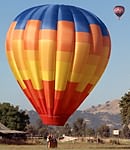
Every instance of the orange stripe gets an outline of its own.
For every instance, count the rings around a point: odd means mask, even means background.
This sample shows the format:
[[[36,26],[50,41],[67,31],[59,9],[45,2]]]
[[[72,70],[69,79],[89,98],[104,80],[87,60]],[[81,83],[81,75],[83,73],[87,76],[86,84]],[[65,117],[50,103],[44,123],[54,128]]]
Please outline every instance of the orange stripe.
[[[63,112],[67,107],[68,109],[69,103],[71,108],[71,103],[70,105],[71,102],[74,103],[76,102],[72,101],[74,93],[75,93],[76,88],[78,84],[79,83],[68,82],[68,83],[65,94],[64,98],[63,102],[64,100],[64,105],[62,106]],[[78,100],[78,99],[77,98],[77,100]]]
[[[74,94],[70,96],[73,96],[71,97],[71,101],[68,102],[68,106],[65,106],[67,107],[61,110],[64,112],[68,111],[67,112],[67,114],[72,114],[80,105],[85,99],[89,94],[89,92],[90,88],[94,85],[89,84],[85,87],[87,88],[83,91],[85,92],[78,92],[76,91],[72,93]],[[68,108],[70,109],[67,109]]]
[[[92,38],[90,33],[84,32],[76,32],[76,42],[81,42],[92,43]]]
[[[62,109],[61,111],[62,107],[62,106],[64,103],[63,99],[65,95],[64,96],[65,92],[66,91],[55,91],[55,96],[54,100],[55,98],[54,105],[53,114],[62,114]],[[59,110],[59,108],[60,108],[60,109]]]
[[[92,24],[90,26],[92,38],[92,44],[93,42],[92,46],[91,53],[99,55],[102,53],[103,43],[103,38],[100,27],[98,25]]]
[[[112,47],[111,46],[110,37],[108,36],[104,36],[103,38],[103,42],[104,46]]]
[[[6,42],[6,48],[7,52],[8,50],[12,50],[12,46],[13,32],[16,25],[16,22],[13,22],[10,26],[8,32],[7,31]]]
[[[70,110],[71,105],[76,103],[73,101],[73,97],[77,84],[78,83],[74,83],[70,82],[67,84],[66,90],[64,91],[55,91],[55,101],[54,110],[54,114],[61,114],[59,113],[63,114],[61,113],[65,114],[63,113],[69,110],[66,110],[69,108]]]
[[[90,54],[87,59],[87,64],[90,65],[97,66],[101,58],[102,59],[101,57],[100,59],[100,56]]]
[[[33,87],[31,80],[24,80],[24,84],[25,83],[27,88],[23,90],[25,93],[25,94],[29,93],[30,94],[26,96],[30,96],[32,97],[28,97],[30,101],[38,112],[41,113],[46,112],[46,105],[44,97],[44,93],[43,90],[35,90]]]
[[[57,31],[55,30],[40,30],[39,36],[39,40],[51,40],[56,41],[57,39]]]
[[[87,84],[85,89],[84,92],[79,92],[77,91],[73,92],[72,98],[74,99],[70,101],[69,102],[67,107],[71,106],[69,107],[71,107],[71,111],[69,112],[68,110],[69,114],[70,112],[76,110],[74,109],[78,109],[77,108],[84,100],[88,95],[89,93],[89,91],[92,86],[91,84]],[[71,84],[70,82],[69,84]]]
[[[66,113],[71,115],[78,107],[81,103],[83,100],[80,99],[80,94],[82,93],[78,92],[74,91],[76,92],[73,92],[72,96],[71,94],[71,98],[68,102],[68,105],[67,105],[61,109],[63,111],[61,112],[66,112]],[[66,97],[67,99],[67,96]],[[68,110],[68,108],[69,108],[69,109]]]
[[[57,102],[63,99],[63,98],[65,91],[66,90],[62,91],[55,91],[55,104],[59,104]]]
[[[44,89],[44,93],[46,104],[47,109],[48,113],[48,114],[52,114],[53,113],[54,101],[54,81],[42,81],[42,82]]]
[[[75,33],[74,28],[74,23],[66,21],[59,21],[58,24],[57,39],[58,37],[57,42],[57,50],[62,51],[62,50],[65,51],[72,51],[74,50],[75,40],[74,42],[75,36],[74,37]]]
[[[13,40],[23,40],[24,30],[14,30],[13,35]]]
[[[103,44],[105,48],[107,45],[108,48],[109,53],[108,51],[108,57],[107,58],[109,59],[111,51],[111,41],[109,36],[104,36],[103,39]]]
[[[87,97],[90,92],[90,89],[95,85],[93,85],[89,83],[86,85],[86,86],[85,90],[81,93],[81,97],[79,97],[83,100]]]
[[[24,31],[24,44],[25,50],[38,50],[38,44],[39,34],[39,30],[41,22],[37,20],[29,20],[26,25],[26,27]]]
[[[40,116],[44,124],[51,125],[60,126],[64,126],[65,122],[66,122],[70,115],[66,114],[66,112],[63,113],[65,114],[62,114],[58,115],[60,114],[56,115],[54,114],[50,116],[51,115],[45,114],[40,114]]]
[[[25,84],[28,86],[26,87],[28,88],[22,89],[25,94],[26,95],[28,99],[34,107],[34,108],[39,111],[37,112],[41,112],[38,110],[38,105],[36,105],[34,99],[32,91],[32,85],[30,83],[32,82],[28,81],[25,81]],[[19,83],[19,85],[20,85],[20,84]]]

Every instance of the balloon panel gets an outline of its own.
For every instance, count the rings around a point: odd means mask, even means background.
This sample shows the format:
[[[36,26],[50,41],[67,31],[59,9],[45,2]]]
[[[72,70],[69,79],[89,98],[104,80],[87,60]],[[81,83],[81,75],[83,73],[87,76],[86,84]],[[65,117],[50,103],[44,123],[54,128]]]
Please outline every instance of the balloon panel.
[[[15,76],[17,81],[24,92],[42,119],[45,124],[56,125],[63,125],[69,117],[80,105],[89,94],[92,90],[100,78],[105,69],[109,59],[110,55],[110,49],[111,45],[110,41],[110,37],[107,29],[103,22],[97,17],[91,13],[85,10],[73,6],[61,5],[44,5],[31,8],[23,12],[16,17],[10,26],[7,34],[6,43],[6,52],[10,66]]]

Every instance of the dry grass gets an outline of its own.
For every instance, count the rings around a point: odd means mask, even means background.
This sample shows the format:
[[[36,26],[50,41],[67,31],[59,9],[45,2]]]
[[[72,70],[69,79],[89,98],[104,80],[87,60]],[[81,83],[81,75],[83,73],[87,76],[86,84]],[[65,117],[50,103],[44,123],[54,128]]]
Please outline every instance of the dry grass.
[[[55,150],[55,149],[60,150],[80,150],[78,149],[83,150],[97,150],[95,149],[102,150],[123,150],[127,149],[127,150],[129,149],[130,150],[130,144],[124,144],[126,145],[122,144],[120,145],[104,144],[90,144],[83,142],[82,143],[80,142],[81,143],[75,142],[77,143],[68,142],[66,143],[60,143],[58,144],[58,148],[52,148]],[[45,144],[43,145],[0,145],[0,150],[46,150],[48,149],[46,145]]]

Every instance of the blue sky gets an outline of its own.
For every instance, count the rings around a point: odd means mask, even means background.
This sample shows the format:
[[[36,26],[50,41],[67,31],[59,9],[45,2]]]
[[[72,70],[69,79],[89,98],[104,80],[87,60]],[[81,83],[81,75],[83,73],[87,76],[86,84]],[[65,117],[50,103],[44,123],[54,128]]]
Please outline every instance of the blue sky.
[[[31,109],[33,108],[27,99],[24,95],[17,83],[9,67],[6,56],[5,51],[5,42],[6,34],[11,23],[16,16],[24,10],[31,7],[39,5],[50,4],[64,4],[77,6],[90,11],[99,17],[106,25],[110,33],[112,45],[111,54],[109,62],[107,67],[104,73],[98,83],[90,94],[79,108],[83,110],[92,105],[95,105],[103,103],[109,100],[120,99],[130,88],[130,68],[129,70],[130,64],[130,0],[91,0],[27,0],[26,2],[22,0],[13,0],[11,1],[7,0],[3,0],[0,7],[0,19],[1,17],[0,26],[0,101],[1,103],[5,102],[9,102],[14,105],[19,105],[23,109]],[[119,21],[113,12],[113,7],[116,5],[123,5],[126,11]]]

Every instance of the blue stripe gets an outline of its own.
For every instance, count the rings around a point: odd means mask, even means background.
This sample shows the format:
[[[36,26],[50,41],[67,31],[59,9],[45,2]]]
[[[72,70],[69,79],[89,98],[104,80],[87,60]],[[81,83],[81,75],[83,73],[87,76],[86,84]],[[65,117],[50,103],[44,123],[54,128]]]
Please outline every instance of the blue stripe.
[[[58,5],[50,5],[47,9],[45,13],[44,14],[44,15],[41,19],[41,29],[50,29],[57,30],[57,26],[58,16]]]
[[[85,17],[82,12],[80,12],[78,8],[72,8],[71,11],[73,15],[74,22],[75,26],[75,31],[78,32],[90,32],[89,22],[88,21]]]
[[[41,22],[41,29],[50,29],[57,30],[57,22],[60,21],[67,21],[74,22],[76,32],[90,32],[90,28],[89,25],[91,24],[95,24],[101,27],[101,29],[103,36],[106,35],[108,35],[108,32],[106,27],[104,23],[95,15],[83,9],[77,7],[64,5],[41,5],[43,6],[39,6],[31,8],[26,10],[16,17],[14,21],[18,22],[17,23],[15,28],[18,29],[25,29],[27,21],[30,20],[40,20]]]
[[[30,20],[33,13],[34,12],[36,11],[37,7],[32,7],[34,8],[31,8],[22,12],[22,13],[17,16],[17,17],[13,20],[17,22],[15,29],[25,29],[26,24],[28,20]]]
[[[101,31],[103,36],[108,36],[109,34],[107,29],[104,23],[95,15],[88,11],[81,9],[80,10],[86,18],[86,19],[89,23],[90,24],[95,24],[99,26],[100,26]]]
[[[72,13],[71,10],[71,6],[61,5],[59,8],[58,17],[58,21],[62,21],[61,20],[74,22],[73,19]],[[73,7],[72,6],[72,8],[73,8]]]

